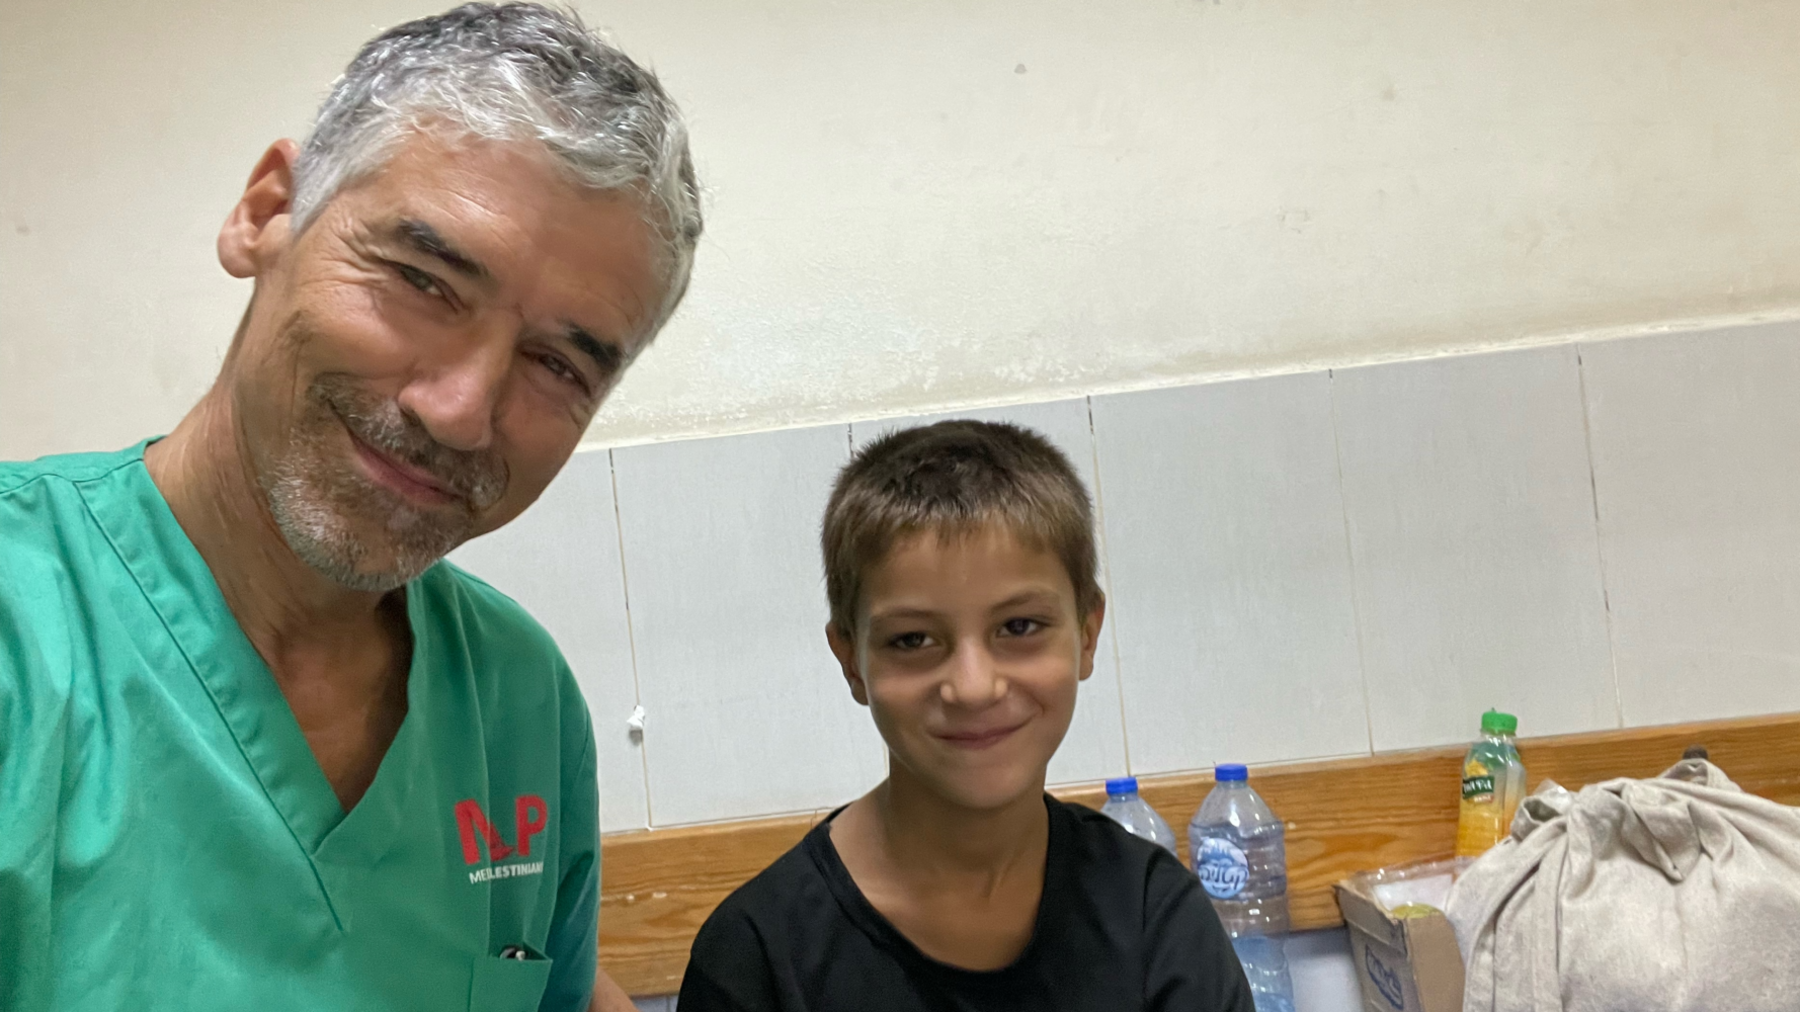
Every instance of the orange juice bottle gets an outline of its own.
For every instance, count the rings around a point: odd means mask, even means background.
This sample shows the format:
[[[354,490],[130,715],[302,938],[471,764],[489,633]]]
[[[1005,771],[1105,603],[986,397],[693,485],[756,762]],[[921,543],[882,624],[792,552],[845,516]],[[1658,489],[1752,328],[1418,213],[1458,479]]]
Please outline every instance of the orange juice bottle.
[[[1470,748],[1463,763],[1461,784],[1462,790],[1455,854],[1459,857],[1477,857],[1506,837],[1510,831],[1513,815],[1524,794],[1525,771],[1515,744],[1517,717],[1490,709],[1481,718],[1482,737]]]

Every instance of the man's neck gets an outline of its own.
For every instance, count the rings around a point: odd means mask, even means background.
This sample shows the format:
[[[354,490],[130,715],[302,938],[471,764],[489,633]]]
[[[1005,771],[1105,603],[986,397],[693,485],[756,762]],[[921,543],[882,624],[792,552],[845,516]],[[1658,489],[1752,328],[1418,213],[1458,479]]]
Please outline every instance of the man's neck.
[[[147,448],[144,460],[151,478],[212,573],[227,604],[248,639],[281,681],[296,668],[289,660],[342,644],[386,638],[392,619],[383,616],[383,595],[346,589],[316,572],[289,549],[253,476],[228,395],[217,386],[182,421],[173,433]]]

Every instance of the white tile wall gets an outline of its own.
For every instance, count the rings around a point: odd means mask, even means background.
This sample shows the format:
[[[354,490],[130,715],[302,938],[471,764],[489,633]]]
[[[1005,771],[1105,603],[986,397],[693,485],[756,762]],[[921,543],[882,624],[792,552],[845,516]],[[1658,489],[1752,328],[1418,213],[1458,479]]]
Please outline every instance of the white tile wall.
[[[1064,742],[1051,762],[1048,775],[1050,784],[1090,782],[1124,774],[1127,768],[1113,628],[1110,619],[1105,627],[1093,674],[1078,692],[1076,713]],[[1064,451],[1091,493],[1095,487],[1095,459],[1086,398],[1063,401],[972,410],[948,414],[852,423],[852,442],[858,449],[883,433],[952,418],[1010,422],[1037,430]],[[1101,587],[1107,586],[1103,545]]]
[[[1201,767],[1217,760],[1271,761],[1465,741],[1487,705],[1513,708],[1529,735],[1730,716],[1800,710],[1800,384],[1800,323],[1415,362],[959,413],[1015,421],[1040,430],[1068,452],[1099,500],[1115,659],[1106,649],[1051,776],[1058,783]],[[600,744],[605,831],[816,809],[854,798],[884,775],[884,753],[866,713],[851,701],[822,639],[826,611],[815,546],[818,512],[851,443],[933,416],[581,453],[520,521],[458,550],[451,558],[520,600],[557,638],[587,693]],[[1299,934],[1291,945],[1298,1008],[1324,1011],[1359,1007],[1342,931]],[[640,697],[648,710],[649,735],[640,747],[623,723]],[[675,1012],[673,997],[637,998],[645,1012]]]
[[[1602,544],[1625,723],[1635,725],[1800,710],[1800,324],[1786,323],[1732,331],[1660,336],[1582,346]]]
[[[1135,774],[1191,769],[1222,761],[1262,762],[1366,752],[1369,746],[1327,380],[1322,374],[1093,397],[1092,404],[1131,766]]]
[[[1465,741],[1485,706],[1511,707],[1530,735],[1637,724],[1800,710],[1800,401],[1800,324],[1733,330],[1540,349],[965,412],[1029,424],[1065,447],[1100,501],[1111,632],[1051,778],[1057,783],[1202,767],[1217,760],[1271,761]],[[853,798],[884,775],[883,749],[865,711],[851,701],[825,645],[815,526],[832,478],[854,441],[924,417],[579,453],[538,503],[510,527],[459,549],[452,558],[520,600],[559,640],[586,692],[599,739],[605,831],[823,808]],[[648,709],[648,737],[636,742],[624,722],[638,701]]]
[[[1333,379],[1346,512],[1351,539],[1374,748],[1385,750],[1462,742],[1477,733],[1479,714],[1490,706],[1517,713],[1523,735],[1544,735],[1617,726],[1617,695],[1610,662],[1576,350],[1565,346],[1339,370]]]
[[[614,450],[621,530],[646,732],[651,817],[657,826],[806,810],[848,802],[875,784],[885,773],[885,752],[866,712],[852,700],[824,639],[825,607],[816,529],[831,480],[848,454],[848,427],[840,425],[751,435],[647,445]]]
[[[1271,761],[1465,741],[1485,706],[1511,707],[1529,735],[1706,718],[1800,710],[1800,389],[1800,323],[1425,361],[961,413],[1029,424],[1065,447],[1099,499],[1115,659],[1105,650],[1051,777],[1057,783],[1194,768],[1219,760]],[[865,712],[851,701],[825,645],[815,526],[832,478],[854,440],[930,417],[644,446],[576,456],[540,502],[511,526],[459,549],[452,558],[520,600],[557,638],[587,693],[600,744],[605,831],[816,809],[854,798],[884,775],[882,746]],[[1300,1008],[1357,1008],[1341,931],[1296,936],[1292,953]],[[640,697],[648,711],[648,737],[638,745],[623,723]],[[643,998],[641,1009],[673,1012],[673,998]]]
[[[609,456],[603,451],[576,454],[536,503],[510,525],[459,548],[450,559],[514,598],[537,618],[557,641],[581,685],[594,721],[601,786],[601,825],[604,833],[648,826],[644,767],[640,747],[625,724],[638,700],[627,623]]]

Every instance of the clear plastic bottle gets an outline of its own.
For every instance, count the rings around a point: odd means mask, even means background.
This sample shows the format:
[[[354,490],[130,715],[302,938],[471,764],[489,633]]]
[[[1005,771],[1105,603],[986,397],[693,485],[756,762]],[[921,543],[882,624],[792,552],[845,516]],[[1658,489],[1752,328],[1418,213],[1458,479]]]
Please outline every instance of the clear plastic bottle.
[[[1513,816],[1524,795],[1526,773],[1515,743],[1517,717],[1490,709],[1481,718],[1482,738],[1475,742],[1466,755],[1462,768],[1461,797],[1455,854],[1459,857],[1478,857],[1510,834]]]
[[[1251,987],[1257,1012],[1293,1012],[1293,989],[1283,946],[1290,926],[1287,902],[1284,825],[1247,782],[1247,770],[1243,765],[1223,764],[1215,767],[1215,784],[1188,826],[1191,863],[1232,941]]]
[[[1178,856],[1176,839],[1171,827],[1138,794],[1138,785],[1134,776],[1106,780],[1107,800],[1100,811],[1134,835],[1147,840]]]

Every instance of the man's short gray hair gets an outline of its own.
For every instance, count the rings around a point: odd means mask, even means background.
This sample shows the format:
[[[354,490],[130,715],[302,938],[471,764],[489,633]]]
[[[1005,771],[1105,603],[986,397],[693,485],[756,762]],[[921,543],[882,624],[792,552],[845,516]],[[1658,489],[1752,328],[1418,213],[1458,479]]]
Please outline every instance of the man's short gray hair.
[[[650,334],[664,324],[685,291],[703,219],[684,121],[655,76],[589,30],[576,14],[529,3],[469,3],[447,12],[396,26],[366,44],[334,85],[296,161],[292,218],[296,234],[306,228],[339,189],[380,168],[407,132],[427,127],[488,140],[535,140],[542,143],[584,185],[595,189],[633,192],[645,202],[649,222],[659,231],[667,262],[666,291]]]

